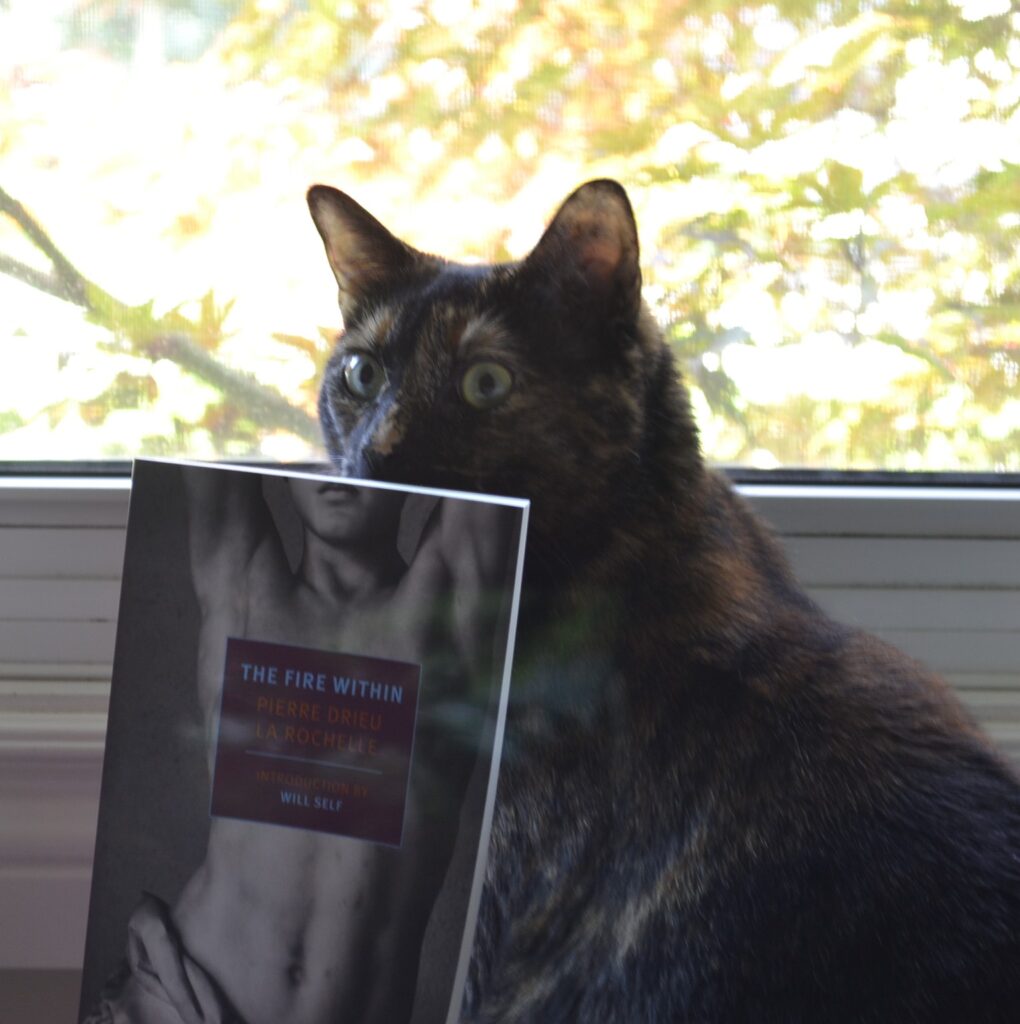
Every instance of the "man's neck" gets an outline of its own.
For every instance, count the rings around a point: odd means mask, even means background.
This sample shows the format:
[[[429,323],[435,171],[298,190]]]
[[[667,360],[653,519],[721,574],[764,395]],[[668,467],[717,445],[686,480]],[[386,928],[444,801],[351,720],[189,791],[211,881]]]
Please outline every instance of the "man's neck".
[[[390,591],[400,579],[406,568],[392,540],[383,543],[360,542],[340,545],[328,543],[310,533],[306,533],[304,550],[298,576],[314,591],[324,599],[337,602],[365,600]]]

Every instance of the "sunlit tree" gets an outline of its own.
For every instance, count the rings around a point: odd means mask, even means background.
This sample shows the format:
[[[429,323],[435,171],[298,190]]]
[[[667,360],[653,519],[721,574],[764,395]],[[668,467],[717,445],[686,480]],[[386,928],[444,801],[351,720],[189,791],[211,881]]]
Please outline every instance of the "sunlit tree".
[[[11,0],[0,13],[0,40],[0,209],[0,338],[32,376],[0,387],[0,458],[39,444],[47,454],[127,455],[150,450],[296,457],[314,446],[314,387],[339,321],[318,242],[303,210],[304,187],[322,179],[346,189],[397,232],[424,248],[462,259],[515,259],[526,253],[559,200],[584,179],[611,174],[628,186],[640,222],[646,291],[691,385],[707,448],[720,461],[753,465],[1020,470],[1020,20],[1006,0],[766,3],[473,0],[380,0],[376,2],[66,3],[60,18],[24,0]]]

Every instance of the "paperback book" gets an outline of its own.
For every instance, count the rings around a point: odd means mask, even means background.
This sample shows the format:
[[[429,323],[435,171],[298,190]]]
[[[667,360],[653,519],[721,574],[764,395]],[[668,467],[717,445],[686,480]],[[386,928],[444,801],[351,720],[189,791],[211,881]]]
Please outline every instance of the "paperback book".
[[[442,1024],[458,1017],[481,888],[506,710],[527,518],[527,502],[344,480],[334,476],[146,460],[134,466],[79,1016],[81,1023]]]

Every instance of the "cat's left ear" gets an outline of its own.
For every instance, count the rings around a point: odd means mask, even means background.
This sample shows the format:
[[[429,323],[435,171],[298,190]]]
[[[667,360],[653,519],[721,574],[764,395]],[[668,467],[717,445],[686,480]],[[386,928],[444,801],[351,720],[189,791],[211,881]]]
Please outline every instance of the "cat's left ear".
[[[591,302],[603,309],[610,307],[617,312],[636,315],[641,302],[641,279],[637,228],[630,202],[622,186],[608,178],[589,182],[579,188],[565,200],[535,248],[525,261],[524,268],[536,270],[570,292],[580,301]]]
[[[309,190],[307,198],[311,216],[323,240],[328,260],[338,285],[341,311],[347,316],[369,296],[383,289],[390,283],[411,272],[426,257],[396,237],[367,211],[343,192],[325,185],[315,185]]]

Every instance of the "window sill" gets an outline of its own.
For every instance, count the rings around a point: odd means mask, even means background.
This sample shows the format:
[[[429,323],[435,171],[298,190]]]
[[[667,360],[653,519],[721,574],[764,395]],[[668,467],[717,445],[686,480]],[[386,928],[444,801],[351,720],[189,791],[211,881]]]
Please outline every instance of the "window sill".
[[[127,477],[0,477],[0,822],[11,823],[0,829],[0,903],[5,909],[5,927],[0,932],[0,968],[69,968],[81,963],[130,483]],[[737,487],[782,536],[798,574],[817,600],[839,618],[873,630],[944,672],[1005,751],[1020,761],[1020,487],[934,487],[754,482]]]

